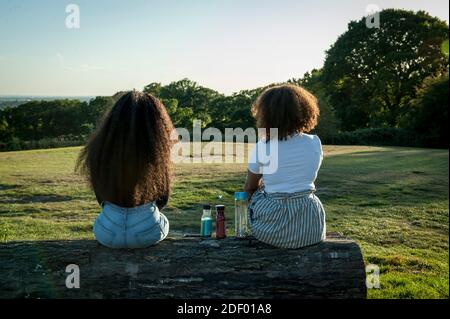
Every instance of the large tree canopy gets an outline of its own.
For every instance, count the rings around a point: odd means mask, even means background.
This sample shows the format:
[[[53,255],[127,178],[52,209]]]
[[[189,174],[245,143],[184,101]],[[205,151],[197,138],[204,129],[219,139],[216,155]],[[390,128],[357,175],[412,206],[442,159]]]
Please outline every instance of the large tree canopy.
[[[442,49],[442,45],[448,38],[448,24],[422,11],[415,13],[411,11],[389,9],[380,12],[380,28],[367,28],[365,18],[358,21],[352,21],[348,27],[348,31],[341,35],[333,46],[328,50],[323,70],[322,77],[332,104],[341,120],[343,130],[352,130],[357,128],[383,126],[398,127],[398,120],[407,109],[409,102],[415,95],[415,89],[426,77],[442,72],[448,68],[448,59]]]
[[[212,119],[209,113],[210,103],[212,101],[220,96],[218,92],[211,89],[200,86],[195,82],[188,79],[183,79],[163,86],[159,83],[151,83],[144,88],[144,92],[149,93],[161,99],[168,109],[169,113],[174,119],[175,125],[183,125],[186,127],[192,126],[192,121],[194,118],[202,121],[204,126],[211,123]]]
[[[254,125],[254,121],[250,112],[250,107],[257,95],[263,89],[258,89],[238,92],[230,96],[226,96],[214,90],[199,85],[195,82],[188,79],[183,79],[164,86],[159,83],[152,83],[144,87],[144,92],[149,93],[161,99],[168,111],[175,125],[179,127],[191,128],[193,119],[197,119],[201,120],[204,127],[207,126],[223,129],[227,127],[241,127],[246,128]]]
[[[410,102],[411,112],[404,120],[406,126],[419,133],[424,139],[423,143],[428,146],[435,147],[448,147],[449,143],[449,91],[449,76],[448,73],[438,77],[428,77],[417,90],[416,98]]]

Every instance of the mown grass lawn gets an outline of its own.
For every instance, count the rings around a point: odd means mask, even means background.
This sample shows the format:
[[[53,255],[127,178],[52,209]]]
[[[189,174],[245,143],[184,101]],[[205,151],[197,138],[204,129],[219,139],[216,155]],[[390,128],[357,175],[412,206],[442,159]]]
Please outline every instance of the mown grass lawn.
[[[449,154],[447,150],[382,147],[340,146],[325,146],[326,156],[317,182],[318,192],[327,212],[328,230],[341,233],[356,240],[361,246],[366,263],[378,264],[381,269],[381,289],[369,289],[369,298],[449,298],[448,265],[448,225],[449,199],[448,180]],[[74,175],[74,163],[80,148],[0,153],[0,242],[66,239],[92,239],[92,224],[99,211],[95,198],[80,176]],[[230,229],[233,223],[233,193],[241,189],[244,182],[246,168],[245,164],[185,164],[176,164],[176,178],[172,198],[164,212],[171,221],[171,233],[199,232],[200,204],[207,202],[228,205],[227,215]]]

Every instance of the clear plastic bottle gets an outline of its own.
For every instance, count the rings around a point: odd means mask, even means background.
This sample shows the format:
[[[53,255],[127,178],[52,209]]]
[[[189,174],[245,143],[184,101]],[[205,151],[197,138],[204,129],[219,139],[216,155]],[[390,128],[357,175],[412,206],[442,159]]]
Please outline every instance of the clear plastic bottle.
[[[201,228],[200,233],[201,237],[211,237],[212,233],[213,224],[213,220],[211,214],[211,205],[203,205],[203,214],[201,218]]]
[[[245,238],[250,235],[247,220],[247,212],[248,206],[247,202],[248,198],[248,194],[245,192],[236,192],[235,195],[235,236],[238,238]]]

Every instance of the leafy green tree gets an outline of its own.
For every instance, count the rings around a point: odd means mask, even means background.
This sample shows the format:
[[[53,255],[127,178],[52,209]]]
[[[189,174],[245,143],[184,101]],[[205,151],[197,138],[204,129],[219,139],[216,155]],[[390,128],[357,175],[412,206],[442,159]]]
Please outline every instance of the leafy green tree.
[[[192,117],[188,120],[197,119],[201,120],[204,126],[208,125],[212,120],[209,111],[211,101],[220,96],[219,93],[211,89],[200,86],[195,82],[185,78],[179,81],[174,82],[162,87],[160,83],[152,83],[144,87],[144,92],[149,93],[161,99],[163,103],[169,100],[177,99],[177,111],[180,116],[184,115],[189,117],[192,112]],[[192,120],[186,127],[192,127]]]
[[[410,102],[411,112],[403,119],[407,127],[415,131],[422,138],[425,145],[431,147],[441,147],[448,148],[449,144],[449,109],[449,74],[447,73],[440,76],[426,78],[421,86],[417,89],[416,98]]]
[[[9,109],[7,108],[3,110],[0,110],[0,143],[6,143],[12,140],[12,132],[9,126],[7,118],[7,113],[8,115]]]
[[[194,113],[192,109],[188,107],[182,108],[178,107],[178,99],[161,99],[167,110],[170,116],[175,127],[191,128],[194,120]]]
[[[7,108],[2,111],[0,117],[0,138],[2,142],[15,138],[24,141],[35,141],[47,138],[54,138],[71,135],[76,136],[89,134],[93,129],[102,115],[112,106],[113,102],[112,98],[106,97],[96,97],[90,104],[76,100],[32,101],[13,108]]]
[[[84,104],[81,110],[83,112],[79,116],[83,116],[83,123],[92,124],[95,129],[100,119],[114,106],[115,102],[114,97],[108,97],[98,96],[90,101],[89,104]]]
[[[334,107],[344,130],[352,130],[358,128],[384,126],[396,127],[402,114],[408,111],[409,102],[415,95],[415,88],[427,77],[442,71],[448,68],[448,60],[441,48],[442,44],[448,37],[448,27],[447,23],[422,11],[416,12],[390,9],[380,12],[380,28],[367,28],[365,19],[349,22],[348,31],[341,35],[333,46],[328,50],[322,76],[331,103]]]
[[[157,97],[160,97],[161,93],[161,83],[152,83],[144,87],[143,92],[150,94]]]

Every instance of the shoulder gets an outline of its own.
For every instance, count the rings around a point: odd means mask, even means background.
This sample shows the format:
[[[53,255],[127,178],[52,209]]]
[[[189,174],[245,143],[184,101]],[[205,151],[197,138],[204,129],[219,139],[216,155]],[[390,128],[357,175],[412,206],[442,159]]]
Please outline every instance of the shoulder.
[[[301,133],[299,136],[306,139],[310,140],[314,140],[318,139],[318,136],[314,134],[311,134]]]
[[[321,142],[321,141],[318,135],[312,134],[307,134],[303,133],[303,137],[304,136],[311,140],[315,142]]]
[[[321,145],[321,141],[318,135],[302,133],[302,134],[299,135],[299,139],[300,138],[304,140],[312,143]]]
[[[310,134],[304,134],[304,133],[301,135],[304,140],[308,141],[309,144],[313,146],[316,151],[321,153],[322,151],[322,143],[318,135]]]

